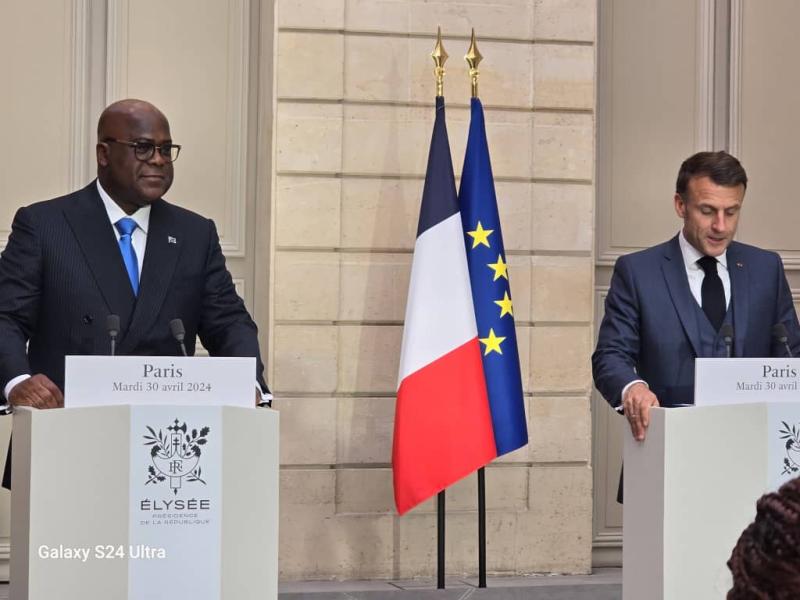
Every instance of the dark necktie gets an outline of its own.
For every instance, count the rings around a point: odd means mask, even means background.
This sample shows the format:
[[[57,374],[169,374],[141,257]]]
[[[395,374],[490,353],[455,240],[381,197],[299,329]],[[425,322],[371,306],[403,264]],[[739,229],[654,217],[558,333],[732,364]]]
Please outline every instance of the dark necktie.
[[[719,330],[724,320],[727,309],[723,285],[717,270],[717,262],[716,258],[709,256],[704,256],[696,262],[703,269],[705,276],[702,282],[701,290],[702,308],[715,330]]]
[[[115,225],[120,234],[119,246],[132,288],[135,296],[138,295],[139,281],[138,262],[135,250],[132,244],[132,233],[137,227],[136,223],[132,218],[126,217],[116,222]]]

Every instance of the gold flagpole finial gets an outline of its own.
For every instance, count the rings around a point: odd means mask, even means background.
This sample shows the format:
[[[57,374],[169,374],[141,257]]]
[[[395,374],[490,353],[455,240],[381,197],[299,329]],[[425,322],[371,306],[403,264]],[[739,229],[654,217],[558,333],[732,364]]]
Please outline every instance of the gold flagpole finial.
[[[449,56],[444,49],[442,42],[441,31],[441,27],[437,27],[437,39],[435,47],[431,55],[435,63],[436,91],[436,96],[443,96],[443,81],[445,73],[444,65]]]
[[[471,89],[472,97],[477,98],[478,96],[478,79],[479,73],[478,66],[482,59],[483,58],[477,48],[475,32],[473,27],[471,37],[471,41],[465,59],[468,64],[471,83]]]

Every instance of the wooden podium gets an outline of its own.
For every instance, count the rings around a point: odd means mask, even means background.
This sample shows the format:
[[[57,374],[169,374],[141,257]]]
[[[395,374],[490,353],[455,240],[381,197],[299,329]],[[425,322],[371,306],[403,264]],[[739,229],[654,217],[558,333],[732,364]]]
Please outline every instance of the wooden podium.
[[[657,409],[651,410],[651,423],[644,442],[637,442],[626,430],[624,450],[623,600],[724,599],[731,586],[731,576],[726,563],[742,531],[754,518],[756,500],[765,493],[777,489],[784,481],[800,475],[800,456],[788,449],[781,430],[800,423],[800,401]]]
[[[279,413],[272,410],[208,404],[195,406],[183,404],[91,406],[50,410],[18,409],[14,415],[13,434],[10,598],[14,600],[148,600],[188,598],[208,600],[277,598]],[[254,400],[254,387],[246,381],[250,407]],[[167,358],[168,363],[182,365],[177,358]],[[203,365],[190,363],[189,372]]]

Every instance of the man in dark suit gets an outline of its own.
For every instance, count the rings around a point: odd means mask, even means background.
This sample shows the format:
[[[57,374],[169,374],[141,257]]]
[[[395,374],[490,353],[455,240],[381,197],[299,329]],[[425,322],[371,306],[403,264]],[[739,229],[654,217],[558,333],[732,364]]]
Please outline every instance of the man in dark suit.
[[[701,152],[687,159],[680,167],[674,199],[676,213],[683,221],[683,228],[675,238],[654,247],[617,259],[596,347],[592,360],[595,385],[607,401],[625,415],[636,440],[644,440],[652,407],[693,403],[694,365],[695,357],[724,357],[728,351],[720,331],[724,323],[733,327],[732,355],[739,357],[785,356],[785,346],[771,337],[774,324],[784,324],[793,353],[800,351],[800,329],[780,257],[774,253],[733,241],[747,184],[747,175],[738,160],[725,152]]]
[[[138,100],[123,100],[107,107],[98,122],[97,180],[69,195],[22,208],[16,214],[7,246],[0,258],[0,389],[9,404],[48,408],[63,406],[64,355],[108,354],[110,345],[105,319],[112,314],[120,316],[119,355],[178,355],[182,353],[169,328],[171,319],[183,319],[187,351],[193,355],[197,335],[211,355],[257,357],[256,403],[268,402],[271,398],[264,380],[255,325],[235,290],[220,247],[214,222],[162,200],[173,180],[173,163],[181,148],[173,144],[167,119],[154,105]]]

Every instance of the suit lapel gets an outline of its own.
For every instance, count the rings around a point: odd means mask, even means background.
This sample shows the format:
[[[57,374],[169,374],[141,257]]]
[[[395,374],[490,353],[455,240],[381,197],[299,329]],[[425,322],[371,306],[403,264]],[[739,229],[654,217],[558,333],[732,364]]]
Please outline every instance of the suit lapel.
[[[181,246],[181,237],[169,207],[162,199],[152,203],[145,253],[140,281],[139,293],[126,337],[120,342],[120,353],[126,353],[132,351],[157,318],[163,304],[179,258]]]
[[[106,211],[96,187],[96,183],[92,182],[80,192],[75,201],[65,206],[64,211],[67,222],[72,230],[108,308],[110,314],[120,315],[121,328],[124,332],[132,316],[135,299],[119,247]]]
[[[700,348],[701,348],[699,332],[694,304],[696,303],[691,293],[677,236],[667,243],[662,264],[662,270],[672,301],[696,356],[701,356]]]
[[[733,306],[734,346],[734,356],[744,356],[743,350],[748,328],[749,286],[749,278],[746,262],[742,259],[737,243],[733,242],[729,247],[727,253],[727,263],[731,286],[731,302]]]

